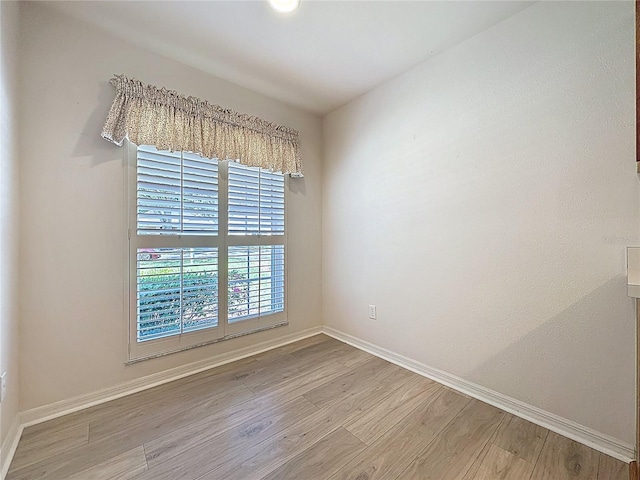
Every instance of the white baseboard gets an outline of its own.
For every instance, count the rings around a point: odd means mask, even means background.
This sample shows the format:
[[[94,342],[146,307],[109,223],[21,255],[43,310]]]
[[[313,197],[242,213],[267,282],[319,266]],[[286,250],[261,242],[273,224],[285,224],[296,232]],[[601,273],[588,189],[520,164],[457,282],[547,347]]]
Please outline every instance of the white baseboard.
[[[318,326],[293,334],[215,356],[196,362],[146,376],[111,387],[87,394],[60,401],[25,411],[21,415],[22,427],[26,427],[81,410],[99,404],[141,391],[232,362],[322,333],[322,327]]]
[[[24,428],[20,420],[20,414],[17,414],[12,423],[9,431],[5,439],[0,448],[0,480],[4,480],[8,472],[10,464],[12,460],[16,450]]]
[[[255,345],[127,382],[105,389],[22,412],[15,420],[2,446],[0,456],[0,480],[4,480],[24,428],[39,423],[150,388],[235,361],[321,333],[325,334],[405,368],[489,404],[593,448],[601,452],[628,463],[634,458],[634,447],[611,437],[569,420],[437,369],[431,367],[327,326],[319,326],[280,338]]]
[[[634,446],[623,442],[572,421],[468,381],[464,379],[421,363],[330,327],[324,325],[323,333],[348,344],[421,375],[491,405],[562,435],[629,464],[635,457]]]

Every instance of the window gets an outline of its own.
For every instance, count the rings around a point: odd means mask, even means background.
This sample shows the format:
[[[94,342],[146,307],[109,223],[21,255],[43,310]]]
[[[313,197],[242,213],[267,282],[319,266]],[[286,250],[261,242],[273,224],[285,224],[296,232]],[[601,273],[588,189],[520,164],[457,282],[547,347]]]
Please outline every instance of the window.
[[[258,168],[247,167],[234,162],[205,159],[193,153],[160,151],[153,147],[129,145],[128,209],[129,277],[129,361],[192,347],[286,323],[286,279],[285,179],[283,175]]]

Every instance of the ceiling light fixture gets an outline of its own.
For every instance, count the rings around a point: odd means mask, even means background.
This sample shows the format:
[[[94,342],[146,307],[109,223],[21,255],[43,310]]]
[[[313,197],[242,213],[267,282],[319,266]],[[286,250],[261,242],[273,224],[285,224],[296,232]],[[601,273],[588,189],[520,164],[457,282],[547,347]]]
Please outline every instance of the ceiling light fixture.
[[[291,12],[297,8],[299,4],[299,0],[268,0],[271,7],[275,10],[279,12],[287,13]]]

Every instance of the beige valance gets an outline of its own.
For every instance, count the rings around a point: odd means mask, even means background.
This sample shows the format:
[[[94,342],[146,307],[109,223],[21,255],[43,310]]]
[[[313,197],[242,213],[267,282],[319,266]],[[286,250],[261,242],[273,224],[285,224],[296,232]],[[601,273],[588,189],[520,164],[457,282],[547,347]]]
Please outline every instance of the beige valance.
[[[164,88],[158,88],[119,74],[109,81],[116,89],[116,95],[103,128],[102,137],[118,145],[126,138],[137,145],[152,145],[161,150],[194,152],[208,158],[236,160],[247,166],[255,166],[299,177],[303,176],[299,147],[299,135],[296,130],[269,122],[253,116],[238,113],[190,96],[185,96]]]

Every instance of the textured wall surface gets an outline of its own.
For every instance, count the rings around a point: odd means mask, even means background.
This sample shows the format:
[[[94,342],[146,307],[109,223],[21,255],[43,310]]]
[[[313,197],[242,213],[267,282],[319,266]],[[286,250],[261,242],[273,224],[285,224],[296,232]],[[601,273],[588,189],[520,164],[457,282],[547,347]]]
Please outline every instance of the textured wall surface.
[[[19,362],[18,353],[19,337],[18,304],[17,300],[19,211],[18,200],[18,105],[18,76],[18,34],[19,10],[17,2],[1,1],[0,6],[0,48],[1,52],[0,59],[0,372],[6,372],[7,387],[6,396],[0,405],[0,446],[4,441],[9,430],[17,415],[19,398]]]
[[[22,338],[21,347],[21,409],[27,409],[105,388],[128,380],[320,325],[321,319],[321,122],[320,118],[128,44],[38,4],[27,2],[22,6],[21,83],[21,129],[26,132],[21,141],[21,274],[20,294]],[[288,209],[289,254],[289,326],[125,367],[124,360],[125,315],[123,310],[124,260],[125,256],[123,150],[100,138],[100,132],[115,91],[107,82],[115,72],[205,99],[240,112],[252,114],[299,130],[306,178],[292,181]]]
[[[634,312],[632,300],[626,297],[625,246],[639,243],[639,188],[635,171],[634,12],[633,2],[540,2],[324,117],[323,222],[323,315],[325,324],[632,444],[634,437]],[[378,321],[368,320],[368,304],[377,304]]]

